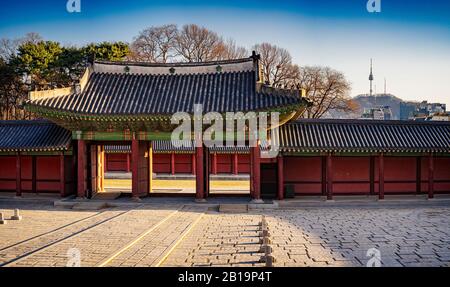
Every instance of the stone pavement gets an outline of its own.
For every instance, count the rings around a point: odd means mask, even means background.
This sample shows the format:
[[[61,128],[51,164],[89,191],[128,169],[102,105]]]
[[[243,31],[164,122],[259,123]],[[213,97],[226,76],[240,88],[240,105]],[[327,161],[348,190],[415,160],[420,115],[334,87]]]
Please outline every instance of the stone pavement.
[[[68,259],[68,250],[72,248],[78,249],[80,253],[81,266],[95,266],[99,264],[104,260],[113,252],[119,249],[133,239],[150,226],[156,223],[168,215],[173,210],[169,209],[162,210],[158,209],[144,210],[146,209],[131,209],[126,211],[120,210],[106,211],[113,214],[107,220],[98,225],[94,225],[90,228],[75,235],[32,254],[26,257],[7,265],[8,266],[58,266],[63,267],[67,265]]]
[[[343,203],[327,206],[289,209],[251,210],[247,213],[221,213],[202,204],[188,205],[174,201],[166,204],[146,204],[93,211],[77,211],[37,205],[22,207],[23,221],[10,221],[5,225],[0,225],[0,266],[66,266],[71,259],[68,250],[75,247],[80,253],[80,266],[265,266],[260,261],[261,234],[259,224],[263,215],[266,219],[274,258],[274,266],[363,266],[379,258],[381,266],[450,266],[450,204],[426,204],[416,205],[412,202],[398,206],[347,206]],[[14,207],[2,202],[0,208],[9,218]]]
[[[39,206],[34,209],[21,209],[20,215],[21,213],[23,219],[19,222],[13,221],[8,221],[8,224],[2,226],[0,230],[0,250],[1,250],[13,244],[33,237],[68,225],[80,220],[87,218],[98,213],[99,212],[79,212],[68,210],[60,210],[45,206]],[[14,213],[14,209],[0,209],[7,219]],[[1,262],[3,252],[0,251],[0,262]]]
[[[264,212],[269,226],[273,244],[274,256],[278,261],[277,266],[365,266],[372,257],[367,254],[368,250],[374,248],[379,251],[382,266],[449,266],[450,260],[450,208],[396,208],[317,208],[301,210],[291,210]]]
[[[146,235],[132,246],[122,252],[104,266],[125,266],[129,267],[136,266],[143,267],[158,266],[164,259],[165,254],[176,244],[184,232],[188,232],[190,227],[200,220],[206,210],[204,207],[187,207],[170,216],[163,223]]]
[[[260,246],[260,241],[258,224],[261,222],[261,216],[245,214],[223,214],[215,212],[204,216],[202,221],[193,230],[169,257],[163,266],[260,266],[264,266],[259,260],[261,256],[259,252]]]

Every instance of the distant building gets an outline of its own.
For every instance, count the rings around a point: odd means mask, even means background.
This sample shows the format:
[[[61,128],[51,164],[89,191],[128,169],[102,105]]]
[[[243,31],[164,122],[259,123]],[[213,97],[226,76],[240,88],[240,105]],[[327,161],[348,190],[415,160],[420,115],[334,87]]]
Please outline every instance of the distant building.
[[[445,113],[446,111],[446,105],[441,103],[429,103],[426,101],[422,101],[418,106],[418,113],[421,114],[432,115],[436,114]]]
[[[431,120],[434,121],[450,121],[450,113],[446,113],[448,114],[443,114],[433,115]]]
[[[429,103],[426,101],[419,102],[421,103],[415,102],[404,102],[400,103],[400,120],[409,120],[413,119],[418,120],[424,120],[433,118],[435,116],[442,115],[445,119],[446,113],[446,105],[441,103]]]
[[[413,120],[418,121],[450,121],[450,112],[445,112],[447,113],[436,113],[432,115],[426,116],[417,116],[413,118]]]
[[[391,120],[392,118],[392,112],[389,106],[379,106],[381,107],[370,108],[366,108],[361,116],[362,119],[366,119],[383,120]]]
[[[400,120],[408,120],[414,118],[414,116],[417,110],[417,104],[419,103],[413,102],[400,102]]]

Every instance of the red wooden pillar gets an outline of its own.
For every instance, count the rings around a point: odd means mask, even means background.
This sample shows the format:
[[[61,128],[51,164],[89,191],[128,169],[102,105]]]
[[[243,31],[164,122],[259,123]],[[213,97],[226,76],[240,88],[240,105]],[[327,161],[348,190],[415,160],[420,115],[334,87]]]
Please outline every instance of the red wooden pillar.
[[[332,160],[332,156],[330,152],[327,156],[327,200],[332,200],[333,198],[333,177]]]
[[[370,191],[370,195],[376,194],[375,193],[374,185],[375,179],[374,181],[375,175],[375,161],[373,156],[370,156],[369,163],[369,173]]]
[[[86,147],[86,143],[85,141],[80,139],[77,143],[77,197],[84,198],[86,197]]]
[[[421,193],[421,177],[422,179],[421,170],[422,169],[421,162],[421,157],[419,156],[417,157],[416,158],[416,193],[419,194]]]
[[[22,195],[21,178],[21,156],[19,152],[18,152],[16,156],[16,196],[20,196]]]
[[[202,146],[200,147],[195,147],[195,158],[196,164],[195,162],[196,170],[196,200],[204,200],[205,196],[204,175],[205,174],[204,169],[204,153],[203,151],[204,147]]]
[[[326,156],[322,156],[321,159],[321,192],[322,196],[325,196],[327,193],[327,158]]]
[[[194,153],[192,154],[191,165],[191,171],[192,175],[195,175],[196,173],[196,154]]]
[[[233,173],[234,175],[238,175],[239,172],[238,167],[238,155],[239,154],[235,153],[233,155]]]
[[[283,200],[284,198],[284,161],[282,156],[278,156],[277,165],[278,163],[277,173],[278,171],[278,198],[279,200]]]
[[[65,188],[65,159],[64,154],[61,154],[60,157],[60,196],[63,197],[66,195]]]
[[[217,173],[217,153],[213,153],[212,162],[212,174],[216,175]]]
[[[171,174],[174,175],[175,175],[175,153],[173,152],[171,152]]]
[[[379,198],[380,200],[384,199],[384,157],[383,153],[380,153],[379,158]]]
[[[131,148],[131,156],[132,164],[131,168],[132,176],[132,197],[136,199],[137,198],[139,198],[139,146],[139,141],[136,139],[132,139]]]
[[[428,158],[429,160],[428,179],[428,198],[430,198],[430,199],[434,197],[434,158],[432,153],[431,152]]]
[[[36,175],[37,175],[36,162],[36,157],[34,154],[32,157],[32,192],[35,193],[37,192]],[[74,168],[73,170],[75,170]]]
[[[253,178],[252,186],[253,184],[253,199],[256,200],[260,200],[261,198],[261,192],[260,187],[261,189],[260,178],[260,150],[258,145],[255,147],[251,147],[251,155],[253,159],[252,165],[253,173],[252,180]]]
[[[129,172],[131,171],[131,157],[130,153],[127,153],[126,156],[126,171]]]

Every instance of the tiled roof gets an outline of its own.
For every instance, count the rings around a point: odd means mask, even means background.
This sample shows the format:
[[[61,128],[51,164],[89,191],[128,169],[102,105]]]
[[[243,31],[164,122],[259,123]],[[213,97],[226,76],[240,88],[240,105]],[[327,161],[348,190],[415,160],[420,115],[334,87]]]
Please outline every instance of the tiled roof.
[[[194,141],[178,141],[177,146],[174,146],[171,141],[162,140],[153,141],[153,151],[157,153],[171,152],[173,151],[183,153],[181,152],[189,153],[193,153],[195,148]],[[233,152],[242,153],[249,153],[249,146],[236,146],[232,147],[226,146],[218,147],[220,146],[214,146],[209,149],[211,153],[235,153]]]
[[[171,152],[184,153],[195,153],[195,148],[193,141],[179,141],[179,146],[174,146],[171,141],[167,140],[156,140],[152,142],[153,146],[153,153],[167,153]],[[242,146],[228,147],[230,146],[216,147],[215,146],[210,148],[210,153],[235,153],[233,152],[242,153],[249,153],[249,146]],[[131,149],[130,145],[105,145],[105,153],[131,153]]]
[[[241,154],[250,152],[250,150],[249,146],[241,146],[237,145],[239,146],[227,146],[217,147],[215,146],[210,148],[210,152],[213,153],[223,154],[232,153],[239,153]]]
[[[129,153],[131,152],[131,148],[130,145],[104,145],[105,153]]]
[[[157,141],[153,141],[152,145],[153,149],[153,152],[158,153],[165,153],[174,151],[180,153],[193,153],[194,151],[194,143],[191,141],[180,141],[182,140],[177,141],[177,146],[174,146],[171,141],[167,140],[155,140]]]
[[[25,103],[28,105],[48,108],[71,113],[93,115],[169,115],[181,111],[193,113],[194,104],[202,104],[204,112],[214,111],[218,113],[272,109],[283,106],[301,104],[302,100],[299,95],[298,91],[285,92],[274,89],[257,89],[255,71],[238,71],[236,72],[225,72],[190,74],[157,74],[102,73],[96,72],[92,73],[84,90],[80,93],[32,100]]]
[[[450,153],[450,123],[440,122],[383,121],[365,120],[300,120],[280,127],[280,143],[281,151],[288,152],[435,152]]]
[[[61,151],[66,150],[69,148],[71,141],[71,132],[48,121],[0,121],[0,151],[6,152],[11,151]]]

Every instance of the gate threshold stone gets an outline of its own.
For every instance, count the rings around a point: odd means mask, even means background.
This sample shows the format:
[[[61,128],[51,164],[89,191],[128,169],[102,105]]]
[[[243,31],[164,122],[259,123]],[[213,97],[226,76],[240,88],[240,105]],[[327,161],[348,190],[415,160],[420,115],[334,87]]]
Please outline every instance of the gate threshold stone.
[[[246,204],[220,204],[219,207],[219,212],[226,213],[248,213],[248,205]]]
[[[82,202],[74,204],[72,207],[73,210],[98,210],[110,207],[106,202],[99,202],[91,201],[89,202]]]
[[[101,192],[94,195],[93,199],[98,200],[113,200],[121,196],[121,192],[117,192],[109,191],[107,192]]]

